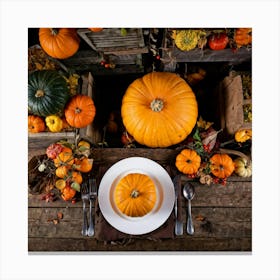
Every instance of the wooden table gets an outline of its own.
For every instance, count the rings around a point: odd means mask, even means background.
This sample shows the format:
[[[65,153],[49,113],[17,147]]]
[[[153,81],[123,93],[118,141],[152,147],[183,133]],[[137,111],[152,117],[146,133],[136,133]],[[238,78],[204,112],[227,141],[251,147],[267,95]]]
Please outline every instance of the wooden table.
[[[191,183],[194,185],[196,194],[192,202],[192,214],[195,230],[194,236],[187,235],[185,231],[183,235],[174,238],[158,240],[153,240],[132,238],[127,242],[107,242],[99,241],[92,237],[85,237],[81,236],[82,220],[82,204],[80,199],[74,204],[60,200],[53,202],[47,202],[41,199],[41,195],[28,195],[28,252],[73,251],[89,251],[93,252],[106,251],[195,251],[252,251],[252,183],[251,178],[247,179],[235,176],[229,178],[226,186],[216,185],[207,186],[194,181]],[[121,159],[131,156],[145,156],[154,160],[161,164],[165,164],[173,160],[178,151],[166,149],[162,150],[158,149],[149,150],[145,149],[95,149],[94,154],[95,161],[101,165],[105,163],[109,166]],[[36,154],[42,154],[42,151],[30,151],[30,156]],[[183,218],[186,222],[186,212],[182,211]],[[182,181],[191,180],[182,175]],[[182,202],[185,210],[186,201],[182,198]],[[58,218],[58,213],[62,213],[62,218]]]

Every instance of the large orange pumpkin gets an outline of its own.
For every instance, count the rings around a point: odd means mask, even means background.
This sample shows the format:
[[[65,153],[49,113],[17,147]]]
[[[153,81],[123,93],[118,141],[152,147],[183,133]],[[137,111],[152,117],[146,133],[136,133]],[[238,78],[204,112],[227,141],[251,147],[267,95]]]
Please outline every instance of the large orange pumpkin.
[[[233,172],[235,170],[235,166],[233,161],[229,155],[225,154],[214,154],[210,159],[210,169],[213,175],[214,174],[216,177],[221,178],[226,178],[230,176]]]
[[[191,149],[184,149],[177,155],[176,159],[175,164],[179,171],[180,171],[185,174],[192,175],[190,174],[195,174],[198,170],[200,166],[201,161],[201,157],[195,151]]]
[[[43,50],[50,56],[54,58],[60,59],[64,59],[68,58],[72,56],[77,52],[79,48],[80,40],[75,29],[71,28],[39,28],[39,38],[40,44]]]
[[[66,120],[70,125],[71,126],[75,128],[81,128],[85,127],[91,123],[94,119],[96,113],[96,109],[93,101],[91,97],[84,95],[80,94],[76,94],[78,95],[73,96],[67,104],[65,108],[65,116]]]
[[[190,86],[181,78],[174,73],[162,72],[153,72],[147,74],[131,83],[126,92],[122,100],[121,112],[124,125],[130,135],[132,135],[138,143],[151,147],[167,147],[179,143],[189,135],[196,123],[198,112],[198,108],[196,98]]]
[[[154,207],[156,203],[157,197],[156,188],[151,178],[145,174],[135,173],[130,173],[122,178],[118,183],[115,188],[114,195],[114,200],[117,207],[122,213],[128,216],[135,217],[141,217],[145,215],[151,211]]]

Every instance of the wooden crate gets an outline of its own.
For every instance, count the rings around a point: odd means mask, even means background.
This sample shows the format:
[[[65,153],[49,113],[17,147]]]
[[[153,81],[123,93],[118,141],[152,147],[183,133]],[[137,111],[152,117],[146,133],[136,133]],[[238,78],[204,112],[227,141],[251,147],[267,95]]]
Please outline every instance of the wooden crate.
[[[31,150],[40,149],[48,147],[50,144],[62,139],[66,139],[70,142],[74,143],[75,139],[75,129],[73,128],[66,131],[56,132],[58,133],[50,132],[32,133],[28,133],[28,148]],[[90,72],[81,75],[82,82],[79,90],[81,94],[90,96],[94,101],[94,81],[93,77]],[[86,127],[79,130],[79,134],[81,138],[87,139],[92,142],[101,140],[100,139],[96,139],[97,134],[94,130],[93,124],[91,124]]]
[[[252,98],[245,98],[244,95],[242,80],[241,75],[233,71],[226,77],[225,77],[218,87],[218,97],[219,101],[218,104],[219,108],[218,109],[220,118],[220,122],[221,128],[225,130],[229,135],[234,135],[238,130],[243,129],[252,129],[252,121],[247,122],[244,117],[244,106],[252,105]]]
[[[149,51],[145,45],[143,36],[142,29],[136,28],[130,28],[126,29],[127,33],[125,36],[121,35],[121,28],[106,28],[99,32],[93,32],[88,29],[78,29],[77,31],[80,36],[84,39],[93,50],[97,52],[101,52],[106,55],[109,54],[120,55],[137,54],[146,53]]]

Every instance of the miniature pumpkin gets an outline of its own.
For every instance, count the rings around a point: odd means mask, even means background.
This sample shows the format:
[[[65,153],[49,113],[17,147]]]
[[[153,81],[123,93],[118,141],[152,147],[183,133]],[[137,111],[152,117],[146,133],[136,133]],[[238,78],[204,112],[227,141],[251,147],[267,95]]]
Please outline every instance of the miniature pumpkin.
[[[252,43],[252,28],[238,28],[235,30],[234,39],[234,40],[238,48],[240,48],[242,46],[246,46]]]
[[[59,153],[57,157],[53,160],[56,167],[70,165],[70,166],[74,164],[74,160],[73,156],[72,151],[71,149],[67,150],[64,150],[67,149],[69,148],[64,147],[64,149],[61,153]]]
[[[63,146],[57,143],[52,143],[54,144],[51,144],[47,147],[46,152],[47,157],[51,159],[55,159],[58,155],[60,153],[63,151]]]
[[[185,174],[195,174],[198,170],[200,166],[201,161],[201,157],[196,153],[196,151],[189,149],[184,149],[177,155],[176,159],[175,164],[178,170]]]
[[[235,170],[234,170],[237,175],[241,177],[250,177],[252,174],[252,168],[251,161],[247,159],[242,157],[239,157],[234,160]]]
[[[157,201],[157,197],[156,188],[151,178],[144,174],[136,173],[132,173],[123,177],[117,184],[115,188],[114,195],[114,201],[118,209],[124,214],[131,217],[141,217],[149,213],[154,207]]]
[[[198,112],[198,108],[196,98],[190,86],[181,78],[174,73],[162,72],[154,72],[147,74],[131,83],[125,93],[122,100],[121,113],[124,125],[128,133],[133,136],[138,143],[151,147],[165,147],[176,144],[182,141],[189,135],[196,123]]]
[[[229,41],[229,39],[226,33],[222,32],[218,32],[211,34],[208,38],[208,44],[210,49],[215,50],[221,50],[225,49]]]
[[[72,181],[77,183],[80,184],[83,182],[83,178],[80,172],[78,171],[72,171],[70,178],[71,180]]]
[[[252,129],[241,129],[236,132],[235,133],[235,138],[236,142],[240,142],[241,143],[246,142],[246,141],[251,139],[252,137]]]
[[[232,159],[229,155],[225,154],[214,154],[210,159],[210,169],[212,174],[219,178],[226,178],[230,176],[233,172],[235,168],[234,163]]]
[[[47,70],[40,71],[35,71],[29,74],[28,79],[28,105],[29,109],[33,114],[44,117],[55,114],[61,111],[65,106],[69,98],[67,84],[65,80],[57,71]]]
[[[184,51],[188,51],[194,49],[197,45],[199,39],[198,34],[199,33],[195,30],[180,30],[178,31],[173,31],[173,37],[175,44],[180,50]]]
[[[65,186],[67,187],[64,187],[61,191],[61,196],[63,199],[63,200],[67,201],[73,199],[76,194],[76,190],[75,190],[68,185]]]
[[[86,173],[90,171],[91,171],[93,164],[93,159],[90,159],[86,157],[84,157],[80,159],[79,158],[75,158],[75,162],[74,160],[75,166],[75,170],[77,170],[81,172]]]
[[[103,28],[99,28],[93,27],[95,28],[87,28],[93,32],[99,32],[103,30]]]
[[[56,176],[63,179],[64,178],[67,176],[69,168],[69,166],[63,165],[58,167],[57,167],[55,171]]]
[[[93,101],[91,97],[85,95],[77,94],[70,99],[65,108],[65,116],[67,121],[72,127],[77,128],[81,128],[85,127],[91,123],[94,119],[96,113],[96,109]]]
[[[47,116],[45,120],[47,126],[51,132],[60,132],[63,128],[63,123],[62,119],[58,116],[54,115],[49,115],[51,116]]]
[[[75,29],[71,28],[39,28],[39,38],[40,44],[43,50],[50,56],[54,58],[60,59],[64,59],[68,58],[72,56],[77,52],[79,48],[80,40]]]
[[[45,123],[43,119],[41,117],[33,115],[29,115],[28,118],[28,132],[35,133],[43,132],[44,131],[46,127],[45,128]]]

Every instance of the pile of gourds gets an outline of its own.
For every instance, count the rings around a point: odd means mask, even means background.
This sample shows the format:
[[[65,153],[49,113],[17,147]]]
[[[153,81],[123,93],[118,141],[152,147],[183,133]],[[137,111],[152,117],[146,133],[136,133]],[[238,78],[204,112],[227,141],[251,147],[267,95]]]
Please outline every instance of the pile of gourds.
[[[71,94],[66,80],[58,71],[52,70],[43,70],[41,71],[35,71],[30,73],[28,79],[28,109],[29,113],[28,118],[28,131],[32,133],[37,133],[45,131],[47,127],[50,132],[58,132],[68,128],[81,128],[86,126],[92,122],[95,116],[95,106],[93,100],[88,96],[77,94]]]
[[[211,31],[203,29],[189,29],[173,30],[171,36],[177,48],[182,51],[188,51],[192,50],[196,48],[202,49],[207,47],[212,50],[219,51],[217,50],[222,50],[228,47],[233,48],[249,47],[252,43],[252,28],[235,28],[232,34],[226,30],[211,30]]]
[[[80,192],[80,187],[83,181],[83,174],[87,173],[91,171],[93,166],[93,159],[89,157],[91,155],[90,151],[91,147],[90,143],[84,140],[80,140],[77,147],[73,144],[64,141],[60,141],[52,144],[47,147],[46,152],[47,157],[49,161],[46,161],[39,165],[38,170],[43,173],[48,167],[47,164],[54,165],[54,170],[55,180],[54,185],[60,192],[62,199],[66,201],[71,200],[76,196],[76,192]]]

